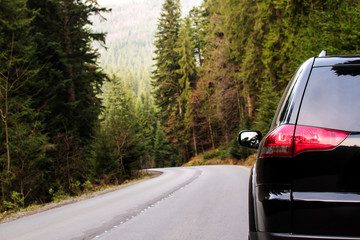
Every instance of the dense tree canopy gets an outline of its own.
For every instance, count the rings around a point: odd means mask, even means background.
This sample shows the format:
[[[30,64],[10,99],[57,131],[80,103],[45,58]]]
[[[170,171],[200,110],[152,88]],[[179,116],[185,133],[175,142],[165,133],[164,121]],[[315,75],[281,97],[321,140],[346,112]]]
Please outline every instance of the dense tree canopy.
[[[351,54],[359,54],[360,46],[359,28],[360,24],[359,2],[354,0],[336,0],[308,1],[287,0],[273,1],[221,0],[206,0],[200,9],[193,9],[189,14],[192,28],[189,35],[192,36],[193,56],[197,59],[195,80],[191,85],[191,93],[186,101],[189,118],[183,120],[183,125],[179,128],[176,121],[164,126],[176,128],[178,141],[180,141],[180,132],[186,132],[187,140],[181,140],[187,155],[196,155],[199,151],[226,145],[230,155],[240,158],[246,157],[250,153],[234,144],[236,135],[239,129],[254,128],[260,130],[265,134],[268,130],[279,99],[291,76],[299,65],[308,58],[318,55],[324,48],[332,55]],[[166,91],[156,85],[154,98],[158,101],[163,97],[166,101],[175,97],[181,100],[179,95],[166,96]],[[172,108],[165,110],[160,107],[160,112],[170,117],[171,113],[178,116],[178,112]],[[180,83],[183,76],[177,75],[173,83]],[[158,53],[163,49],[155,44]],[[155,82],[161,80],[158,76],[154,75]],[[180,28],[184,28],[187,24],[185,20]],[[171,59],[164,56],[163,62]],[[168,139],[175,135],[168,133]],[[175,64],[177,58],[170,61]],[[174,67],[180,70],[180,64]],[[157,64],[157,72],[161,69]]]
[[[19,197],[24,205],[34,201],[45,202],[51,197],[50,189],[66,191],[70,194],[74,193],[74,182],[87,180],[88,170],[85,155],[96,126],[101,109],[101,102],[97,95],[106,76],[97,65],[98,54],[91,46],[91,41],[104,41],[105,37],[104,33],[93,33],[88,27],[90,23],[89,15],[99,14],[107,10],[99,7],[96,1],[50,0],[41,1],[24,0],[0,1],[0,31],[1,37],[0,84],[1,88],[0,95],[1,122],[0,135],[1,140],[0,151],[1,189],[3,203],[9,203],[14,192],[20,193]],[[4,204],[4,208],[13,206]]]

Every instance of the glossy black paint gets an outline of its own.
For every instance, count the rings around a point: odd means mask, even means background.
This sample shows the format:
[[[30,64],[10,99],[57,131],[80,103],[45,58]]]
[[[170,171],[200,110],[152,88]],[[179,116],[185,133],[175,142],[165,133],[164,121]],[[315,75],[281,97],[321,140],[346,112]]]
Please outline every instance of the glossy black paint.
[[[298,239],[360,239],[360,228],[358,222],[360,218],[360,122],[348,119],[349,125],[343,122],[348,118],[359,119],[360,111],[346,111],[354,116],[342,116],[337,110],[330,107],[331,112],[326,115],[333,129],[350,131],[352,133],[336,148],[329,151],[315,151],[305,152],[293,157],[274,157],[260,158],[258,153],[256,163],[253,168],[249,183],[249,240]],[[353,83],[351,97],[355,97],[358,90],[360,100],[360,56],[338,56],[328,57],[310,58],[299,68],[285,91],[276,111],[269,133],[282,124],[299,124],[299,114],[302,110],[303,100],[309,103],[320,100],[306,99],[306,91],[312,91],[317,73],[325,74],[327,70],[334,76],[339,76],[340,81],[346,81],[347,77],[354,77],[359,80],[359,84]],[[305,125],[319,127],[330,127],[321,125],[322,121],[314,120],[315,124],[308,120]],[[354,104],[347,99],[343,99],[341,103],[333,102],[337,104]],[[316,91],[327,90],[318,86]],[[259,151],[262,147],[263,141],[260,141]]]
[[[323,152],[309,152],[301,154],[294,158],[294,166],[292,186],[293,208],[292,220],[294,233],[327,235],[334,236],[345,236],[360,237],[359,221],[360,213],[360,176],[359,172],[360,166],[360,134],[351,134],[341,145],[334,150]]]

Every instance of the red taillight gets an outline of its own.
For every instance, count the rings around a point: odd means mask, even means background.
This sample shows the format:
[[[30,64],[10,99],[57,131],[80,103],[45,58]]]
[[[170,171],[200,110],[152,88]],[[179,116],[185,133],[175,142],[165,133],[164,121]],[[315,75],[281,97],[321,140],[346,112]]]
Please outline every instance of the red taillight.
[[[302,126],[296,126],[295,141],[294,155],[307,151],[330,150],[334,149],[346,139],[350,133],[348,132],[321,128]]]
[[[306,151],[312,151],[331,150],[335,148],[345,140],[350,133],[343,131],[320,128],[304,126],[297,125],[295,131],[295,125],[282,125],[269,134],[264,141],[263,147],[262,147],[260,155],[261,158],[268,157],[291,157]],[[295,141],[294,138],[294,133],[295,135]]]
[[[261,158],[266,157],[272,157],[276,156],[291,157],[292,155],[293,138],[294,134],[295,126],[293,125],[282,125],[269,134],[266,138],[263,145],[260,155]]]

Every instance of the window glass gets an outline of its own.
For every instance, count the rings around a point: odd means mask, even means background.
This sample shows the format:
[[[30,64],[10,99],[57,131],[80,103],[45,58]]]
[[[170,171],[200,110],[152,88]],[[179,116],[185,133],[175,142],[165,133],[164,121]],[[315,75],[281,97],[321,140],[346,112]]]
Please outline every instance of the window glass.
[[[301,66],[293,76],[283,94],[282,98],[279,103],[277,111],[276,111],[274,119],[275,119],[275,125],[279,125],[281,123],[285,122],[285,118],[288,113],[289,115],[290,108],[291,107],[289,107],[293,97],[293,90],[296,83],[299,77],[302,73],[304,69],[304,66]]]
[[[298,124],[312,126],[334,129],[349,131],[360,131],[360,65],[338,65],[340,66],[314,68],[312,71],[300,110],[298,121]]]

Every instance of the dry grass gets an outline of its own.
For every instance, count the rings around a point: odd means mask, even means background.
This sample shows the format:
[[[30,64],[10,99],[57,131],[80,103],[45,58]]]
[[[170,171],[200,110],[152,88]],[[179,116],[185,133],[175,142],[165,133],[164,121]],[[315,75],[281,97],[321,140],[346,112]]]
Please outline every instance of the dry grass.
[[[247,166],[248,166],[252,167],[255,163],[256,158],[256,154],[253,154],[251,155],[247,158],[244,160],[242,165]]]
[[[182,166],[192,166],[211,165],[237,165],[248,166],[250,167],[254,165],[256,157],[256,154],[251,154],[248,158],[239,160],[234,158],[228,158],[230,157],[223,159],[223,160],[217,157],[216,158],[206,159],[204,158],[204,154],[201,154],[197,156],[192,158],[189,162],[186,163]],[[213,150],[206,152],[207,154],[218,150]]]

